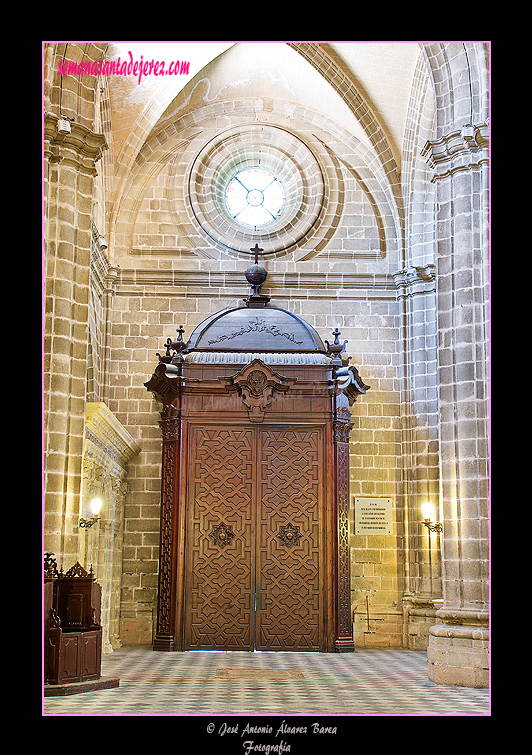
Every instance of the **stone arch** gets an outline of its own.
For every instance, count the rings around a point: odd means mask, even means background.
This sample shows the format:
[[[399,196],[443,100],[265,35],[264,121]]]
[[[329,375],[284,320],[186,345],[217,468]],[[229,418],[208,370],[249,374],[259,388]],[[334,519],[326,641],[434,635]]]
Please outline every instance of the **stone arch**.
[[[401,216],[403,212],[402,201],[400,189],[400,172],[386,135],[377,117],[366,100],[362,97],[354,82],[348,78],[328,53],[327,46],[321,43],[288,43],[296,50],[325,78],[353,112],[365,130],[374,148],[385,171],[392,190]]]
[[[489,77],[488,64],[488,44],[453,42],[451,43],[429,43],[422,46],[434,89],[436,104],[436,117],[434,139],[438,139],[466,124],[479,124],[487,120],[489,111],[488,92]]]
[[[397,162],[385,131],[363,94],[358,89],[355,82],[343,71],[330,53],[327,44],[303,43],[288,43],[286,44],[300,55],[325,79],[351,110],[367,134],[391,190],[398,215],[402,222],[404,212],[401,191],[400,173]],[[115,223],[117,209],[127,191],[128,176],[147,140],[150,133],[157,135],[156,122],[170,102],[165,102],[166,90],[162,87],[156,91],[154,102],[139,116],[127,145],[127,154],[122,155],[119,162],[119,169],[115,178],[115,192],[111,225]]]
[[[373,210],[380,237],[378,248],[372,256],[397,258],[402,244],[402,218],[385,171],[374,151],[339,125],[322,114],[300,106],[288,114],[283,103],[269,103],[267,119],[263,118],[260,102],[244,100],[226,102],[232,118],[223,131],[217,127],[218,104],[207,105],[167,125],[148,139],[139,152],[123,190],[122,201],[114,208],[110,242],[113,259],[117,259],[133,247],[133,226],[148,187],[171,161],[178,161],[181,181],[183,171],[191,170],[203,152],[216,156],[223,152],[224,134],[234,142],[242,132],[242,140],[250,128],[267,128],[270,148],[274,149],[286,138],[302,139],[301,152],[311,149],[326,178],[323,205],[319,212],[318,222],[312,229],[312,255],[319,252],[330,236],[329,225],[333,232],[342,213],[337,206],[342,194],[343,170],[361,188]],[[188,246],[201,256],[205,241],[199,237],[195,245],[194,238],[197,232],[191,223],[190,201],[187,195],[178,202],[174,197],[171,203],[174,208],[181,206],[178,235],[183,241],[181,251],[186,254]],[[302,249],[292,229],[286,228],[286,245],[280,242],[279,251]],[[219,248],[232,254],[232,244],[226,244],[222,229]],[[234,247],[237,251],[246,250],[254,244],[253,240]],[[306,260],[310,252],[308,244],[298,257]],[[205,199],[205,215],[212,209],[212,201]],[[228,148],[226,157],[238,151],[236,145]],[[218,170],[209,165],[208,172],[216,175]],[[309,167],[309,159],[301,159],[301,165]]]

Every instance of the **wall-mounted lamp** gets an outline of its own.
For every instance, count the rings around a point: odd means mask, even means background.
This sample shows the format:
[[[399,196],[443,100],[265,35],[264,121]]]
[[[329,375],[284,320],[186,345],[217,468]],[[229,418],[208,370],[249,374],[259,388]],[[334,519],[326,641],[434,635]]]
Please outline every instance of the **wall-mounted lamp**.
[[[100,511],[102,506],[102,502],[100,498],[96,498],[91,501],[90,507],[92,512],[92,517],[89,519],[85,519],[81,518],[79,522],[79,528],[91,528],[99,519],[98,515]]]
[[[74,122],[74,118],[70,118],[62,114],[60,114],[57,125],[58,133],[62,134],[66,134],[71,133],[71,123]]]
[[[424,524],[430,532],[442,532],[442,523],[433,523],[431,520],[433,509],[432,505],[429,503],[423,503],[422,506],[422,511],[424,519]]]

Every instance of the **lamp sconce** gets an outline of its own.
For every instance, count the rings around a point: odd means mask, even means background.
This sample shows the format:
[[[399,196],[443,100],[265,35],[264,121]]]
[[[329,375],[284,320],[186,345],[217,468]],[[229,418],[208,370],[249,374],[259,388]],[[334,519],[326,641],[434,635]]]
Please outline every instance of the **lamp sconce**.
[[[71,124],[76,119],[60,114],[57,125],[58,133],[62,134],[66,134],[71,133]]]
[[[433,509],[431,503],[426,503],[422,505],[422,511],[424,519],[423,523],[427,528],[431,532],[442,532],[442,523],[436,523],[431,521],[431,517]]]
[[[91,506],[92,515],[90,519],[86,519],[82,518],[79,521],[79,527],[88,529],[92,527],[100,518],[98,515],[100,511],[102,506],[102,502],[100,498],[96,498],[91,501],[90,508]]]

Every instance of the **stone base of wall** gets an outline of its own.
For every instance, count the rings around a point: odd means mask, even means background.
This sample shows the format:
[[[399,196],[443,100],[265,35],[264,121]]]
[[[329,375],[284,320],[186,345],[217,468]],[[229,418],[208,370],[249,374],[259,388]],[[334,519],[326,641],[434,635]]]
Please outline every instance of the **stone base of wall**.
[[[430,613],[426,611],[426,615],[414,616],[409,616],[408,625],[406,631],[406,641],[405,645],[409,650],[422,651],[426,651],[429,643],[429,635],[430,629],[436,620],[434,616],[435,612],[433,609]]]
[[[403,602],[403,646],[411,650],[420,651],[424,651],[428,650],[430,628],[440,622],[436,615],[436,611],[442,604],[442,599],[429,597],[405,595]]]
[[[131,618],[121,618],[120,625],[120,638],[122,645],[152,645],[153,641],[153,623],[151,613],[150,616]]]
[[[489,688],[489,634],[487,628],[470,626],[437,624],[430,629],[428,652],[428,675],[430,680],[436,683],[444,685],[483,688]]]
[[[367,615],[363,612],[354,613],[353,632],[355,648],[389,648],[402,646],[402,616],[398,614],[392,614],[373,612],[368,622]]]

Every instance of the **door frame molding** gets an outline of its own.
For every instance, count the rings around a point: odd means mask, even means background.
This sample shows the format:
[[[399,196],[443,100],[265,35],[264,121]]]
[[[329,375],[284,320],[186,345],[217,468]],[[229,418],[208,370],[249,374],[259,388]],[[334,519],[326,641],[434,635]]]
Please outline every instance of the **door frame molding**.
[[[237,391],[228,390],[219,376],[193,378],[191,369],[185,380],[181,363],[175,376],[168,377],[165,364],[161,362],[145,386],[163,402],[160,424],[162,435],[161,517],[157,622],[154,650],[181,651],[185,649],[184,626],[184,607],[187,491],[190,425],[207,424],[212,413],[212,424],[251,425],[247,409]],[[326,561],[330,568],[324,568],[326,613],[324,652],[353,652],[350,582],[349,527],[349,433],[351,428],[348,398],[338,390],[338,381],[331,379],[317,383],[315,378],[298,377],[288,390],[277,394],[276,402],[269,407],[264,425],[323,427],[325,497],[323,507],[325,519]],[[292,412],[283,403],[286,399],[290,402],[294,396],[303,396],[307,402],[308,410]],[[311,408],[319,399],[322,408],[317,412]],[[217,372],[227,368],[231,371],[230,365],[216,365]],[[194,409],[194,400],[199,402],[200,409]],[[264,365],[266,375],[272,372]]]

